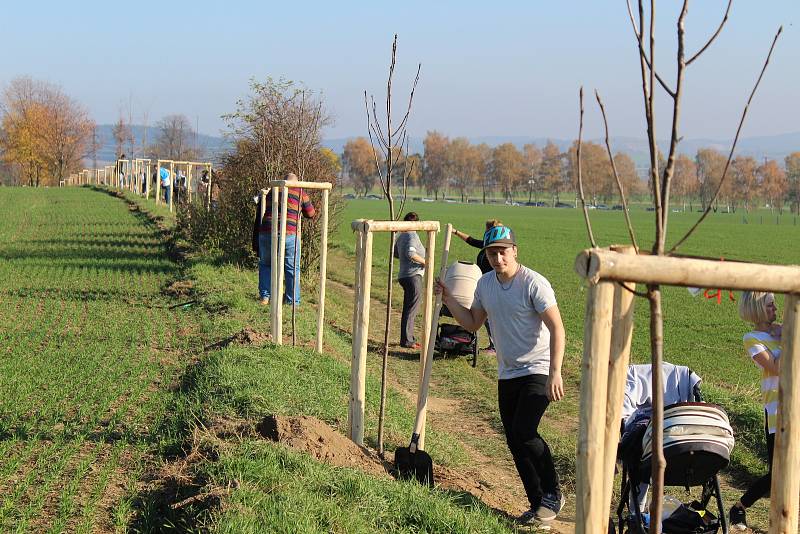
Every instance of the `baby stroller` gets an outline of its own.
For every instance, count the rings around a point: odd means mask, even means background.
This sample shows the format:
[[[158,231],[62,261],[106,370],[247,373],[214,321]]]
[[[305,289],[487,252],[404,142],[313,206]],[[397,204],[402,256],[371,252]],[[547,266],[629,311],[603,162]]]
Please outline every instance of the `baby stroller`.
[[[718,479],[718,472],[728,465],[734,444],[733,432],[726,414],[720,406],[703,402],[700,387],[701,378],[688,368],[664,362],[662,369],[664,389],[664,416],[663,451],[666,461],[663,486],[684,487],[688,492],[691,487],[702,487],[700,498],[688,504],[671,499],[671,511],[665,506],[662,524],[663,532],[672,534],[718,532],[728,533],[728,525]],[[652,451],[651,398],[652,368],[648,365],[629,365],[622,415],[623,419],[622,436],[618,450],[618,458],[622,465],[622,481],[619,504],[616,511],[618,531],[610,525],[609,532],[640,534],[647,534],[650,519],[644,507],[650,480]],[[716,516],[706,508],[715,500]]]
[[[472,355],[472,366],[476,367],[478,351],[478,338],[476,333],[470,332],[457,324],[439,324],[433,349],[443,357],[450,355]],[[443,281],[452,292],[455,299],[462,305],[468,308],[471,306],[478,280],[482,274],[478,266],[470,262],[458,261],[448,268]],[[446,306],[442,306],[441,316],[452,317],[451,313]]]

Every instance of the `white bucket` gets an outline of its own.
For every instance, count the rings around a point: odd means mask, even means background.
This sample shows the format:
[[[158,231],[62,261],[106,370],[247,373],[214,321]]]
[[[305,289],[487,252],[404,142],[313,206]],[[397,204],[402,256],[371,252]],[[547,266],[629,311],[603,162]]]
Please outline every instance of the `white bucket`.
[[[482,275],[480,268],[475,264],[470,262],[458,261],[449,266],[446,272],[444,282],[447,287],[453,295],[457,302],[466,308],[470,308],[474,298],[474,294],[478,280]]]

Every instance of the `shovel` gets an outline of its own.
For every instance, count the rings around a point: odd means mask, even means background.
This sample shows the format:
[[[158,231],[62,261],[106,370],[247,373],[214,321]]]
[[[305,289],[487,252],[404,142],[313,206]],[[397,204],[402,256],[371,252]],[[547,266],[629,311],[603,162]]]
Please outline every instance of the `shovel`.
[[[437,295],[430,327],[423,375],[421,383],[414,428],[409,446],[397,448],[395,452],[395,467],[400,479],[415,479],[422,484],[433,486],[434,482],[433,473],[433,463],[429,454],[419,448],[419,441],[420,435],[424,428],[430,378],[432,369],[433,353],[438,322],[442,306],[441,295]],[[439,278],[443,279],[446,272],[452,229],[452,224],[447,224],[446,230]]]

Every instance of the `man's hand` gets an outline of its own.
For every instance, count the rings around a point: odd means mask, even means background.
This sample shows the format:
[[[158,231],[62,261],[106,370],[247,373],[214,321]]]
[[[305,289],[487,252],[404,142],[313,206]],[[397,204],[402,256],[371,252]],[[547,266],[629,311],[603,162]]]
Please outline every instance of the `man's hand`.
[[[552,401],[558,401],[562,399],[564,395],[564,390],[562,377],[560,372],[551,372],[548,377],[546,388],[547,398]]]
[[[434,295],[437,296],[441,295],[443,301],[451,295],[448,289],[444,283],[438,277],[435,279],[434,290]]]

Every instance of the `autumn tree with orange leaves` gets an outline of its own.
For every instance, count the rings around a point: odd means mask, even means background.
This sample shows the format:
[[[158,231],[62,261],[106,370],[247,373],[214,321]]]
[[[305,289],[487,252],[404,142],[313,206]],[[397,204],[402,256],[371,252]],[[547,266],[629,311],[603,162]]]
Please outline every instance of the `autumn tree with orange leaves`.
[[[94,124],[85,108],[62,91],[60,87],[44,82],[25,77],[11,81],[0,97],[0,111],[2,115],[0,137],[1,159],[11,170],[17,184],[25,183],[30,186],[55,185],[67,175],[80,169],[90,143]]]
[[[375,169],[377,153],[366,138],[362,137],[358,137],[347,142],[344,149],[342,160],[350,180],[351,184],[356,192],[366,196],[373,188],[377,180],[377,173]]]

